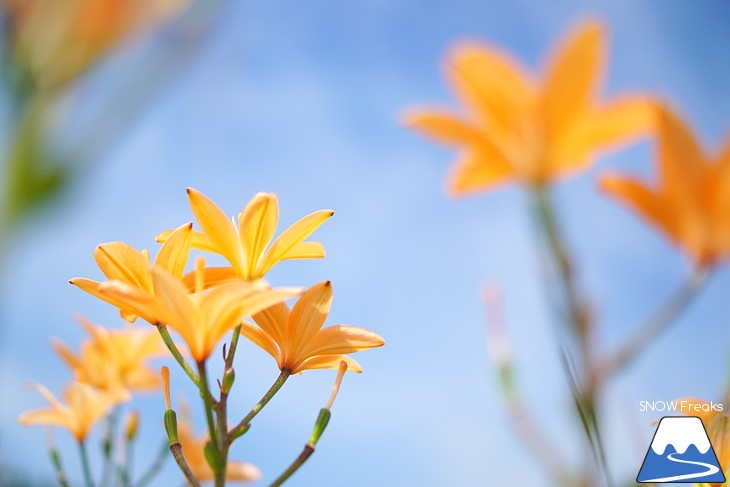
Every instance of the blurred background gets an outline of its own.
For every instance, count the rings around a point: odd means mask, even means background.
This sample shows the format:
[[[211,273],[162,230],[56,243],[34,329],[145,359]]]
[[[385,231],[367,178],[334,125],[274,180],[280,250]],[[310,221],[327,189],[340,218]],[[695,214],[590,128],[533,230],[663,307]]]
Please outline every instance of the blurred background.
[[[328,324],[346,323],[375,330],[384,336],[387,346],[358,355],[364,374],[347,374],[328,429],[311,460],[290,485],[353,486],[548,485],[547,478],[510,431],[485,345],[485,313],[479,287],[494,282],[503,288],[505,315],[527,404],[575,466],[583,460],[585,443],[571,416],[571,398],[561,371],[526,194],[514,186],[477,198],[450,200],[442,192],[445,169],[453,155],[397,125],[401,109],[424,102],[454,104],[440,72],[444,53],[456,39],[479,38],[510,51],[535,71],[557,37],[581,18],[596,17],[609,26],[611,52],[605,93],[654,92],[684,114],[709,151],[718,148],[730,125],[729,5],[719,0],[701,2],[616,0],[599,2],[358,1],[343,2],[230,2],[186,13],[137,43],[120,45],[111,58],[77,78],[64,103],[63,122],[53,132],[58,146],[88,161],[42,211],[29,212],[7,235],[0,277],[0,463],[6,483],[17,474],[42,485],[54,479],[41,428],[20,427],[18,413],[45,405],[41,397],[24,386],[27,380],[39,381],[57,392],[70,375],[47,343],[51,335],[76,347],[83,333],[71,316],[79,311],[98,324],[121,326],[117,311],[66,283],[73,276],[101,278],[91,252],[99,242],[118,240],[153,251],[155,234],[192,219],[184,187],[199,188],[229,214],[237,213],[254,193],[264,190],[279,194],[282,226],[323,207],[337,212],[315,235],[328,249],[325,260],[283,262],[268,275],[271,284],[308,286],[323,279],[333,280],[335,299]],[[652,144],[645,142],[603,157],[587,172],[558,186],[556,197],[570,245],[578,260],[581,282],[596,306],[603,349],[612,349],[681,284],[688,269],[681,255],[653,230],[596,191],[595,176],[608,168],[649,176],[652,165]],[[727,382],[730,272],[722,267],[676,325],[606,391],[602,407],[611,472],[620,482],[634,479],[660,413],[639,413],[639,402],[691,396],[719,400]],[[232,457],[257,464],[270,482],[297,455],[329,393],[334,372],[310,371],[292,379],[233,449]],[[229,407],[233,420],[246,413],[279,373],[272,358],[247,342],[237,356],[237,385]],[[142,434],[135,463],[143,471],[163,440],[161,396],[138,396],[132,405],[142,412]],[[65,431],[56,434],[73,485],[81,482],[74,444]],[[195,399],[186,377],[173,369],[173,395]],[[177,485],[181,475],[170,460],[155,485]],[[2,133],[13,134],[12,99],[4,98]],[[89,124],[113,134],[99,151]],[[148,78],[136,75],[163,60],[176,60]],[[127,117],[125,96],[134,98],[138,112]],[[194,409],[199,432],[205,426],[199,409]]]

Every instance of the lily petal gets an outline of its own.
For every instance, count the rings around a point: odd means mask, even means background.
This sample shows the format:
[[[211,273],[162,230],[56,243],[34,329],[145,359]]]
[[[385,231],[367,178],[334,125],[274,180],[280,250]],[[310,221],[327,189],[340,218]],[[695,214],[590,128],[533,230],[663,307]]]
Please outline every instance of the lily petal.
[[[478,142],[482,137],[478,130],[450,113],[440,110],[435,109],[431,110],[425,109],[423,110],[413,110],[407,113],[404,117],[404,125],[409,128],[417,130],[421,132],[425,135],[439,142],[449,145],[458,146],[466,144],[472,144]]]
[[[239,274],[243,274],[245,269],[244,255],[238,233],[236,229],[219,207],[197,190],[188,187],[187,191],[191,207],[198,223],[215,248],[217,252],[225,257]]]
[[[493,147],[482,146],[478,148],[472,148],[465,152],[453,165],[447,178],[447,191],[451,196],[458,197],[470,195],[491,189],[505,182],[514,175],[514,170],[502,153]]]
[[[335,213],[331,210],[319,210],[304,217],[289,227],[277,237],[265,253],[259,263],[256,271],[256,275],[262,276],[278,262],[284,259],[289,252],[308,237],[329,218]]]
[[[559,47],[547,67],[544,97],[544,106],[548,127],[553,131],[558,131],[570,123],[590,106],[602,78],[605,62],[605,33],[601,25],[594,21],[587,21],[580,25]]]
[[[192,238],[192,222],[181,226],[171,233],[169,237],[161,247],[155,259],[154,264],[168,271],[172,275],[179,278],[184,271],[188,259]]]
[[[207,236],[203,232],[192,230],[191,233],[192,236],[190,246],[194,249],[214,253],[218,253],[217,249]],[[176,229],[170,229],[159,234],[154,239],[158,242],[165,242]]]
[[[121,242],[111,242],[98,245],[94,252],[94,257],[98,265],[106,277],[110,280],[117,280],[131,284],[143,289],[151,290],[151,282],[149,276],[150,261],[143,254],[125,243]]]
[[[277,197],[273,194],[261,192],[254,196],[247,204],[243,211],[239,216],[239,234],[246,256],[247,268],[245,277],[250,278],[254,277],[257,265],[265,249],[271,241],[275,233],[279,217],[279,209]]]
[[[323,281],[312,286],[303,293],[291,310],[287,335],[291,339],[287,348],[297,355],[314,336],[319,332],[325,321],[330,309],[333,295],[331,281]]]
[[[322,355],[345,354],[352,353],[381,346],[385,343],[382,337],[376,333],[362,328],[345,325],[338,325],[325,328],[321,330],[307,348],[306,355]]]
[[[358,362],[350,357],[345,355],[320,355],[308,359],[301,363],[292,373],[297,373],[309,369],[339,369],[340,363],[341,361],[345,361],[348,365],[347,372],[362,372],[362,368]]]

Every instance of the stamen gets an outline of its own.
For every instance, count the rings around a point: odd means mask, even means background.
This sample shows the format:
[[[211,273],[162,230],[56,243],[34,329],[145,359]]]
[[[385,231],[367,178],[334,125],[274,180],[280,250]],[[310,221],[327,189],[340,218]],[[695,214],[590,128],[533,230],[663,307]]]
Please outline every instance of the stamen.
[[[340,364],[337,376],[329,399],[329,400],[324,408],[330,410],[332,406],[339,391],[341,383],[348,366],[346,362],[343,359]]]
[[[167,366],[162,366],[161,373],[163,381],[164,393],[164,397],[166,408],[166,410],[171,410],[170,389],[169,370]]]

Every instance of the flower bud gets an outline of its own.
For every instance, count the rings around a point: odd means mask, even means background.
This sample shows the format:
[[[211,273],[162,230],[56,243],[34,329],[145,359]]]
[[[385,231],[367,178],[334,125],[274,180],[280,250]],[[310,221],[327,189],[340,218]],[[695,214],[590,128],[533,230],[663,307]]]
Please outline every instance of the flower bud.
[[[131,410],[127,415],[125,422],[125,429],[124,429],[127,441],[132,441],[136,436],[138,428],[139,418],[139,412],[135,410]]]

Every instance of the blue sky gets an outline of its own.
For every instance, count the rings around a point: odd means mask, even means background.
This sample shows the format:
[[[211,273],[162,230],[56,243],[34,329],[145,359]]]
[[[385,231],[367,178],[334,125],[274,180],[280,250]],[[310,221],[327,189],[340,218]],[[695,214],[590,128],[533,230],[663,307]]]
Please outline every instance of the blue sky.
[[[477,37],[504,47],[535,70],[554,40],[577,20],[591,15],[603,20],[611,31],[610,69],[605,92],[651,91],[665,98],[687,117],[706,147],[716,150],[730,126],[730,65],[725,61],[730,35],[726,2],[635,1],[587,2],[388,2],[380,0],[343,3],[247,2],[229,7],[196,59],[115,148],[73,187],[63,202],[22,229],[4,269],[3,332],[0,378],[0,461],[30,468],[41,478],[51,478],[40,428],[22,428],[14,421],[19,412],[43,405],[42,399],[22,385],[32,379],[58,391],[70,375],[51,352],[45,336],[56,336],[75,346],[82,336],[71,315],[79,311],[98,323],[119,326],[115,310],[67,284],[70,276],[101,277],[91,255],[96,243],[121,239],[136,247],[157,248],[152,238],[160,231],[192,219],[183,188],[193,185],[233,215],[258,190],[278,193],[283,226],[320,207],[337,212],[316,234],[329,253],[323,261],[282,262],[268,277],[274,285],[305,285],[332,279],[335,297],[329,324],[347,323],[379,331],[387,346],[357,355],[366,372],[347,376],[328,429],[311,461],[291,485],[370,486],[504,485],[514,480],[526,485],[548,485],[544,475],[514,437],[507,423],[485,347],[484,312],[478,289],[485,283],[499,283],[504,291],[506,316],[528,405],[571,463],[579,463],[585,452],[570,412],[570,399],[561,374],[527,196],[513,186],[482,197],[455,201],[442,195],[443,176],[453,154],[397,126],[397,112],[421,102],[454,103],[438,70],[445,50],[457,39]],[[650,175],[652,147],[646,142],[601,157],[590,171],[559,186],[556,196],[570,247],[578,257],[581,282],[600,316],[601,345],[612,348],[679,285],[687,272],[686,262],[659,234],[595,191],[595,176],[609,168]],[[718,399],[726,379],[729,273],[721,268],[685,316],[606,392],[603,405],[612,468],[617,478],[632,478],[645,452],[657,414],[638,413],[638,401],[691,396]],[[328,394],[335,373],[313,370],[293,379],[235,449],[232,457],[256,462],[270,480],[296,456]],[[278,374],[272,359],[248,343],[240,353],[231,417],[242,416]],[[143,442],[137,460],[140,470],[161,438],[162,398],[151,395],[134,403],[143,413]],[[57,432],[72,476],[78,479],[75,452],[65,433]],[[182,374],[173,373],[173,388],[193,399]],[[170,461],[160,477],[170,482],[179,477]]]

